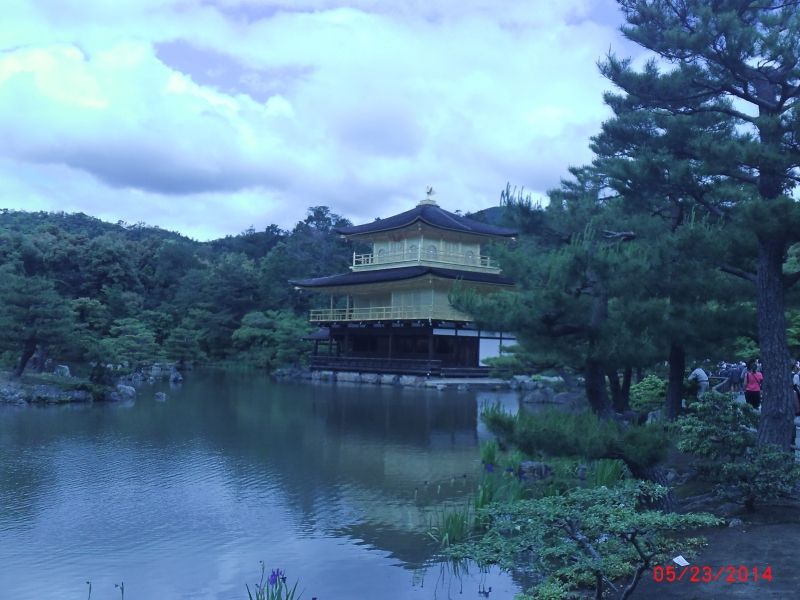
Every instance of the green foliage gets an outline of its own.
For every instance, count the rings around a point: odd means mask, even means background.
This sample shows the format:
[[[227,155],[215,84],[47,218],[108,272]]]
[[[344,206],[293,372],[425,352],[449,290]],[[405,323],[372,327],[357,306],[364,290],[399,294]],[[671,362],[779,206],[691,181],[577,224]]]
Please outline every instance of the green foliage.
[[[289,280],[346,271],[353,250],[332,229],[349,223],[325,207],[311,207],[306,218],[291,231],[284,231],[273,225],[260,232],[252,228],[239,235],[203,244],[178,235],[145,225],[111,224],[83,215],[0,210],[0,325],[8,335],[0,336],[0,357],[13,365],[39,348],[57,361],[151,361],[163,354],[178,362],[197,362],[207,359],[236,361],[240,357],[259,365],[295,360],[287,345],[302,346],[300,339],[306,331],[296,316],[319,300],[296,292]],[[265,348],[268,336],[253,339],[244,318],[248,313],[279,310],[283,324],[268,328],[279,347],[273,357]],[[140,353],[127,340],[144,343]],[[232,334],[244,326],[236,341]]]
[[[16,374],[21,375],[28,361],[37,347],[48,347],[54,350],[62,349],[67,345],[75,330],[74,318],[64,298],[59,295],[51,281],[41,276],[29,276],[15,272],[9,264],[0,269],[0,330],[4,331],[0,338],[0,349],[15,353],[18,358]]]
[[[622,481],[625,475],[625,465],[621,460],[613,459],[599,459],[592,462],[587,471],[586,478],[586,485],[589,487],[613,487]]]
[[[691,538],[676,542],[675,535],[686,530],[719,524],[720,520],[708,514],[669,514],[646,509],[647,504],[666,494],[665,488],[642,482],[631,482],[614,488],[602,487],[572,490],[566,494],[504,504],[493,504],[479,513],[488,528],[480,540],[455,546],[448,551],[448,555],[458,560],[469,558],[483,565],[496,564],[505,569],[517,569],[521,561],[542,581],[530,593],[535,598],[566,598],[579,591],[594,587],[596,597],[622,597],[625,586],[635,587],[641,576],[656,564],[665,562],[671,558],[677,542],[683,555],[690,554],[701,546],[701,540]],[[612,588],[607,582],[615,582],[623,587]]]
[[[679,449],[694,455],[700,468],[701,476],[716,483],[715,491],[720,497],[742,503],[751,512],[757,505],[790,495],[800,478],[800,470],[792,455],[773,445],[756,446],[756,426],[759,414],[747,404],[734,402],[728,395],[710,393],[690,406],[689,414],[680,418],[677,423],[681,436],[678,445]]]
[[[478,487],[474,502],[474,508],[478,510],[496,502],[510,502],[518,500],[524,497],[531,497],[534,492],[530,487],[525,484],[513,473],[506,471],[496,471],[488,473],[484,473]]]
[[[491,369],[490,376],[498,378],[510,378],[515,375],[524,375],[530,372],[531,368],[531,362],[525,358],[523,351],[517,345],[513,346],[504,346],[504,352],[511,352],[501,356],[488,358],[484,361]]]
[[[498,464],[498,456],[500,452],[497,442],[494,439],[481,444],[480,449],[481,462],[485,465],[494,465]]]
[[[688,414],[679,418],[676,424],[680,432],[678,448],[697,457],[701,466],[707,471],[714,471],[719,464],[737,460],[756,444],[756,428],[758,421],[758,414],[749,404],[735,402],[729,395],[710,392],[689,406]]]
[[[308,350],[301,342],[301,338],[310,331],[306,320],[286,311],[249,312],[242,320],[241,325],[232,335],[234,347],[240,351],[247,361],[256,366],[270,370],[289,364],[299,363],[305,360]]]
[[[159,349],[156,343],[154,332],[136,318],[125,318],[114,321],[109,332],[109,336],[100,342],[100,348],[106,361],[121,364],[128,365],[129,369],[134,370],[147,363],[159,358]]]
[[[527,457],[519,449],[512,449],[506,452],[500,457],[499,466],[504,472],[519,473],[520,465]]]
[[[630,392],[630,406],[635,410],[649,412],[663,407],[665,400],[667,388],[667,382],[656,375],[650,374],[645,377],[638,383],[631,385]]]
[[[184,319],[180,325],[172,329],[164,342],[164,349],[167,357],[181,364],[188,362],[198,362],[202,361],[206,358],[206,354],[202,348],[203,330],[192,326],[190,319]]]
[[[516,472],[492,470],[484,472],[473,499],[469,500],[462,506],[444,506],[434,512],[429,522],[428,535],[442,548],[467,541],[484,529],[485,525],[481,510],[491,504],[512,502],[531,497],[537,492],[534,487],[527,485],[518,478]]]
[[[475,512],[470,502],[466,502],[462,507],[442,507],[432,515],[429,523],[428,534],[441,548],[446,548],[452,545],[465,542],[472,537],[476,530]]]
[[[755,510],[756,504],[763,504],[783,498],[789,497],[793,494],[800,479],[800,468],[793,455],[772,444],[750,448],[741,460],[723,464],[721,470],[721,483],[717,489],[717,493],[724,498],[743,503],[749,512]]]
[[[502,439],[507,439],[513,432],[516,419],[514,416],[508,413],[503,408],[499,402],[489,406],[485,406],[481,412],[481,418],[490,430]]]
[[[569,413],[553,410],[534,415],[522,413],[512,416],[504,413],[500,407],[494,406],[484,410],[481,415],[488,428],[499,437],[502,442],[515,447],[529,457],[538,455],[592,459],[605,458],[621,458],[629,465],[645,468],[655,465],[663,459],[668,442],[668,433],[659,425],[636,425],[626,427],[615,421],[600,419],[591,412]]]
[[[748,362],[759,356],[759,350],[757,342],[753,338],[742,336],[740,336],[735,339],[733,347],[733,356],[736,360]]]

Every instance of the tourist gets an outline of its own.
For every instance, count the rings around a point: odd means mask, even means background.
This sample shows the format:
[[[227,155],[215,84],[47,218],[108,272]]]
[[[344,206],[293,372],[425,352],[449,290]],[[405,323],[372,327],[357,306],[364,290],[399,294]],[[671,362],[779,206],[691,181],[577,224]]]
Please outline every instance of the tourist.
[[[709,385],[709,380],[708,376],[704,370],[698,365],[697,365],[688,378],[688,381],[697,380],[698,384],[698,388],[697,397],[699,399],[705,394],[708,389]]]
[[[745,378],[744,382],[745,388],[745,399],[754,409],[758,410],[761,402],[761,385],[763,380],[763,376],[761,372],[757,370],[757,363],[754,359],[748,366],[748,369],[745,374]]]
[[[728,376],[729,375],[728,381],[729,391],[738,394],[742,389],[742,383],[746,369],[744,363],[731,363],[729,366]]]
[[[792,382],[792,386],[795,393],[795,412],[796,416],[800,416],[800,363],[795,362],[792,369],[793,375]]]

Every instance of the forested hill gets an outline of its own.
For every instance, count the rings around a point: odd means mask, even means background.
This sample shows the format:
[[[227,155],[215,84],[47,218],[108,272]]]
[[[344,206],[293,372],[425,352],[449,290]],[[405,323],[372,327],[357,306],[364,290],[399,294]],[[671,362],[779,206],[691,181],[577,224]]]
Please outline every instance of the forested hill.
[[[290,352],[285,343],[291,338],[293,347],[306,328],[303,316],[316,298],[292,289],[287,280],[347,271],[353,249],[331,231],[333,227],[349,223],[325,207],[311,207],[306,218],[289,231],[271,225],[262,230],[250,229],[238,235],[201,243],[172,232],[141,224],[109,223],[82,214],[0,211],[0,355],[7,368],[40,351],[61,361],[132,363],[159,358],[178,360],[216,360],[240,356],[267,366],[286,357],[275,353]]]

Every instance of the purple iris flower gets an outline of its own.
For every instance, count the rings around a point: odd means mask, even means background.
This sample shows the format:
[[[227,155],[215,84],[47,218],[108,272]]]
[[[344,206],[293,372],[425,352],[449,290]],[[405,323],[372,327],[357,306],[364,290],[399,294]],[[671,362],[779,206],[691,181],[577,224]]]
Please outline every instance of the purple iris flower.
[[[271,574],[268,581],[270,586],[276,586],[279,580],[283,581],[285,578],[284,572],[279,569],[275,569],[271,571]]]

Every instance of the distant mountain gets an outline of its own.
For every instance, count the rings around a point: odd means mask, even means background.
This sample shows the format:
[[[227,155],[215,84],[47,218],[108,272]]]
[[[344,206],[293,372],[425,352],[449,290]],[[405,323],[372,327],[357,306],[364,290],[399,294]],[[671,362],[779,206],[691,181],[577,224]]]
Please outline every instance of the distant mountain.
[[[465,216],[480,222],[497,226],[505,227],[509,227],[513,226],[513,221],[510,212],[506,206],[495,206],[477,211],[473,213],[467,213]]]

